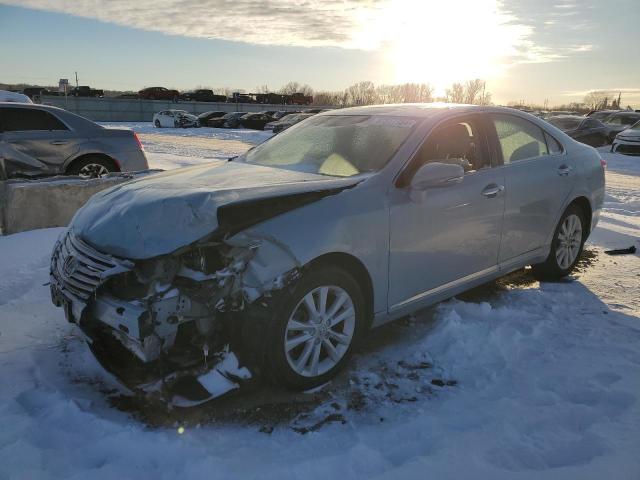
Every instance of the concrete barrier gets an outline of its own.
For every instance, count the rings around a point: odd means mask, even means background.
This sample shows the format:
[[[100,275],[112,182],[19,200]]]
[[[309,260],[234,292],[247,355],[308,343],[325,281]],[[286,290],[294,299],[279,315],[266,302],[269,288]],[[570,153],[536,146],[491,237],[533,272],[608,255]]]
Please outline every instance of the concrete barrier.
[[[41,103],[62,108],[94,121],[107,122],[136,121],[152,121],[153,114],[167,109],[180,109],[197,115],[208,111],[223,111],[232,112],[236,111],[253,112],[274,110],[299,111],[311,107],[296,105],[248,104],[242,103],[184,102],[175,103],[170,101],[114,98],[110,97],[99,98],[44,96],[40,99]],[[313,106],[313,108],[334,108],[332,107],[323,107]]]
[[[144,175],[161,171],[162,170],[149,170],[149,171],[130,173],[114,173],[98,179],[83,180],[76,176],[62,176],[30,180],[13,179],[0,182],[0,235],[6,235],[34,229],[67,226],[77,210],[94,194],[102,190]]]

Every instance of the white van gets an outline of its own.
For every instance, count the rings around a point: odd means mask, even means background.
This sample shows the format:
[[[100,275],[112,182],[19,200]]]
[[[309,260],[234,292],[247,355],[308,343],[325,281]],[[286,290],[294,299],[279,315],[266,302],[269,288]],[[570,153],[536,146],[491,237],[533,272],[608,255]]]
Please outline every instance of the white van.
[[[19,93],[2,90],[0,90],[0,102],[4,102],[27,103],[33,103],[31,99],[26,95]]]

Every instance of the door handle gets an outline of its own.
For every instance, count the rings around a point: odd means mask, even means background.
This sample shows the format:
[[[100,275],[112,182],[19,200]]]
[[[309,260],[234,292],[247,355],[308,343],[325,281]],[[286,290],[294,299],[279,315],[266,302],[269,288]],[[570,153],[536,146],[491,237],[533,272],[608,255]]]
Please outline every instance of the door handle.
[[[558,175],[563,176],[568,176],[573,169],[571,166],[565,165],[561,165],[558,169]]]
[[[57,141],[53,141],[49,143],[52,145],[65,145],[69,143],[70,142],[66,141],[59,140]]]
[[[497,196],[500,192],[504,191],[505,187],[503,185],[499,185],[491,184],[492,185],[488,185],[482,192],[482,196],[483,195],[488,198],[493,198]]]

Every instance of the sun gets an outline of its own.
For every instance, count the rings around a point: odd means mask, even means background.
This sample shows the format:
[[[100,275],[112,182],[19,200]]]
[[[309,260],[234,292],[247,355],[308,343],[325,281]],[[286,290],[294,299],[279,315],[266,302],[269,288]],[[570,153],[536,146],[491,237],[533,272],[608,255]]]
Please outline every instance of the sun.
[[[515,23],[513,18],[501,11],[498,0],[459,0],[455,2],[436,0],[388,1],[378,12],[376,20],[368,22],[360,37],[371,43],[376,41],[382,44],[393,70],[391,80],[395,83],[415,82],[431,84],[439,94],[453,83],[475,78],[488,80],[498,77],[520,53],[520,48],[525,45],[531,32],[529,28]]]

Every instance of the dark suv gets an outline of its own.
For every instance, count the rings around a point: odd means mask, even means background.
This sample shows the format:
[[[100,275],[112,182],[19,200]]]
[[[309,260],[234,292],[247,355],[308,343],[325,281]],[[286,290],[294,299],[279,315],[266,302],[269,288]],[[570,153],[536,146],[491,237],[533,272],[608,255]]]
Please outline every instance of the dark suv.
[[[218,95],[214,94],[212,90],[206,89],[198,89],[198,90],[187,92],[185,92],[179,97],[183,100],[189,101],[210,102],[226,102],[227,99],[225,95]]]

